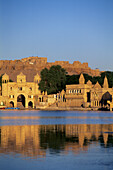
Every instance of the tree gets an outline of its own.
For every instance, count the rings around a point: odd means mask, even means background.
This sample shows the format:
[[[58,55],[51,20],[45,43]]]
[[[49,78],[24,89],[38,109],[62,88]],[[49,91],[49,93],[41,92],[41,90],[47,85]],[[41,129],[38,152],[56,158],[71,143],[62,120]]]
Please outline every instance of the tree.
[[[109,86],[111,89],[113,86],[113,72],[107,71],[103,72],[99,75],[101,76],[97,76],[93,77],[87,74],[83,74],[85,79],[85,82],[86,84],[89,79],[92,83],[92,84],[96,84],[97,80],[102,87],[103,85],[105,76],[106,76],[108,80]],[[80,75],[66,75],[66,83],[67,85],[72,84],[78,84],[79,83],[79,79]]]
[[[41,80],[39,84],[39,89],[42,91],[46,91],[49,93],[47,94],[52,94],[57,93],[63,89],[65,89],[66,81],[66,73],[65,69],[64,69],[59,65],[55,65],[57,66],[51,66],[49,70],[46,68],[41,71]]]
[[[0,86],[2,86],[2,74],[0,77]]]

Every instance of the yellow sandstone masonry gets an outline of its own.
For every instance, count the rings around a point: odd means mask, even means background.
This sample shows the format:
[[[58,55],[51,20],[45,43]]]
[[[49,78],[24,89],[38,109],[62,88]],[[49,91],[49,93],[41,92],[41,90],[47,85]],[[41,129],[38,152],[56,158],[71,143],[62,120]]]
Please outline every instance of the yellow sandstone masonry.
[[[37,73],[40,74],[41,70],[45,68],[46,66],[48,69],[53,65],[61,65],[70,75],[75,74],[79,74],[84,73],[88,74],[92,76],[100,76],[100,70],[98,69],[94,69],[96,70],[91,69],[88,65],[88,63],[82,63],[78,61],[74,61],[71,65],[69,62],[70,61],[63,61],[47,62],[47,58],[45,57],[28,57],[18,60],[0,60],[0,75],[3,74],[7,73],[9,76],[13,81],[17,81],[16,80],[17,75],[21,72],[26,75],[27,79],[28,82],[32,82],[34,78],[34,77]]]
[[[98,82],[94,85],[90,80],[85,84],[85,80],[83,74],[81,74],[79,80],[79,84],[66,85],[66,91],[63,90],[57,94],[54,94],[48,95],[46,91],[41,92],[39,89],[39,85],[37,84],[41,81],[39,74],[34,75],[34,81],[32,82],[27,82],[26,78],[26,74],[25,76],[22,72],[17,76],[17,78],[16,82],[9,82],[9,76],[5,73],[2,77],[2,89],[0,89],[0,107],[6,106],[7,107],[31,108],[36,108],[45,109],[43,108],[50,109],[76,109],[74,108],[81,109],[85,109],[83,108],[97,110],[101,108],[113,110],[113,88],[109,88],[107,77],[105,77],[104,82],[102,88]]]

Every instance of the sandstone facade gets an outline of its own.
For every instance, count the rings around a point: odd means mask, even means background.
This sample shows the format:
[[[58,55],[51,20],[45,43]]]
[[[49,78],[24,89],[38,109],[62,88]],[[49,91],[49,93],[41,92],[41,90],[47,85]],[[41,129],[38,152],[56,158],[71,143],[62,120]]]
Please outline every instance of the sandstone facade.
[[[81,74],[79,80],[79,84],[66,85],[66,93],[63,89],[60,93],[51,95],[47,95],[47,92],[41,92],[39,89],[38,83],[40,82],[40,77],[37,73],[34,77],[34,81],[32,82],[28,82],[26,81],[26,77],[27,76],[22,73],[20,73],[17,77],[17,81],[15,82],[9,82],[9,76],[5,73],[2,77],[2,89],[0,89],[0,106],[13,107],[19,107],[23,106],[23,108],[43,108],[51,108],[53,107],[54,109],[59,108],[71,109],[75,108],[80,109],[84,108],[92,110],[104,109],[113,111],[113,88],[109,88],[107,77],[105,77],[103,85],[103,87],[102,88],[98,82],[94,85],[91,81],[88,81],[85,85],[85,80],[83,74]]]

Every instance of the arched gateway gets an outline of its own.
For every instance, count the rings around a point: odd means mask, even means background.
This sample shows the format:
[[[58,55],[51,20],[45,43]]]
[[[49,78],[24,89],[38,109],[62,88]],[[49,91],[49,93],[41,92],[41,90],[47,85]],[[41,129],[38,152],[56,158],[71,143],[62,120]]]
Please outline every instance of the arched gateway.
[[[33,102],[30,101],[28,104],[29,107],[32,108],[33,108]]]
[[[14,102],[12,100],[10,103],[10,107],[14,107]]]
[[[17,97],[17,105],[19,108],[23,108],[24,107],[25,109],[25,96],[21,94]]]
[[[107,90],[107,92],[103,94],[101,101],[102,105],[107,105],[107,101],[113,102],[112,101],[112,96]]]

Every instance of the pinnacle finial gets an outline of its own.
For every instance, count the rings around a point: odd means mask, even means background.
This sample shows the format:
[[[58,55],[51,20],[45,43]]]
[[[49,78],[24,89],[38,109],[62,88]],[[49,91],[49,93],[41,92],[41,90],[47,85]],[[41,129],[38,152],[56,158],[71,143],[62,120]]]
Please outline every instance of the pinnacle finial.
[[[79,80],[79,84],[85,84],[85,79],[83,75],[84,74],[81,74]]]
[[[109,88],[108,81],[107,77],[105,75],[103,86],[103,88]]]

